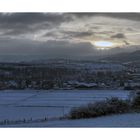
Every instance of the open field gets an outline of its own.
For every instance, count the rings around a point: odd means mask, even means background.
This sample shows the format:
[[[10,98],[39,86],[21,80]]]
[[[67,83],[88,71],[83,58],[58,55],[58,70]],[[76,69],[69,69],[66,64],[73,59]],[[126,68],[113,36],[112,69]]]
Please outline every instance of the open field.
[[[60,117],[67,114],[70,110],[73,107],[77,107],[91,102],[95,102],[100,100],[104,100],[105,98],[112,97],[118,97],[122,99],[126,99],[128,97],[129,91],[119,90],[7,90],[3,91],[0,91],[0,121],[2,121],[6,119],[8,120],[29,119],[35,119],[47,117],[48,118],[56,117]]]

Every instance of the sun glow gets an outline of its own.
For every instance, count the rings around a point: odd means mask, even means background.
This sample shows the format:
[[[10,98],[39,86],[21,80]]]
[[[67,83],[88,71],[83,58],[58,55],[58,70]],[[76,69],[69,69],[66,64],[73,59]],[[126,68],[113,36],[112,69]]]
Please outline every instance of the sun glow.
[[[97,41],[93,43],[97,48],[98,49],[103,49],[101,50],[108,49],[112,48],[114,44],[112,42],[106,41]]]

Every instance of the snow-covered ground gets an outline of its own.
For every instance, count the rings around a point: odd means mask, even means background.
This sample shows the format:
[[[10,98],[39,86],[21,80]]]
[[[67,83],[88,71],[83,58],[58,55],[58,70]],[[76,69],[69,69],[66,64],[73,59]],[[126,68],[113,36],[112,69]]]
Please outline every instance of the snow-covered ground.
[[[62,120],[52,121],[48,121],[40,123],[31,123],[25,124],[9,125],[4,127],[140,127],[140,113],[133,113],[131,114],[125,114],[119,115],[105,116],[96,118],[88,119],[71,120]]]
[[[129,91],[119,90],[6,90],[4,91],[0,91],[0,121],[7,119],[9,120],[28,119],[32,118],[33,120],[35,119],[47,117],[48,118],[55,117],[59,117],[64,115],[68,113],[72,107],[77,107],[86,104],[90,102],[95,102],[101,100],[103,100],[108,97],[118,97],[124,99],[128,98]]]

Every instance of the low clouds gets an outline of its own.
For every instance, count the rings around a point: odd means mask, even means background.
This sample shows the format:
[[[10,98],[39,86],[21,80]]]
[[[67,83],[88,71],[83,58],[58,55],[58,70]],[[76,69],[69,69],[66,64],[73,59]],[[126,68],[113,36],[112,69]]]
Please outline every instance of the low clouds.
[[[87,42],[83,43],[73,43],[65,41],[59,41],[51,40],[46,42],[42,42],[34,41],[35,42],[24,40],[11,40],[10,39],[6,40],[0,41],[0,55],[9,55],[7,54],[14,55],[47,55],[45,56],[50,58],[55,57],[61,57],[78,58],[82,56],[87,56],[93,54],[94,54],[95,50],[94,46],[90,43]]]

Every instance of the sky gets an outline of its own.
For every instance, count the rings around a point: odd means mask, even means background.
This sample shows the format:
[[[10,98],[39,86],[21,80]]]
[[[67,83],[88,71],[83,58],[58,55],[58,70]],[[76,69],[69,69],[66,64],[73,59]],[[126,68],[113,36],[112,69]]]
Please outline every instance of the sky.
[[[45,56],[51,58],[63,57],[74,58],[81,58],[96,57],[100,55],[104,55],[133,51],[140,49],[140,13],[0,13],[0,55],[34,55],[40,55]]]

